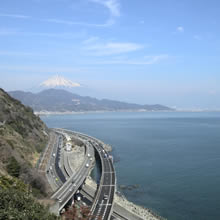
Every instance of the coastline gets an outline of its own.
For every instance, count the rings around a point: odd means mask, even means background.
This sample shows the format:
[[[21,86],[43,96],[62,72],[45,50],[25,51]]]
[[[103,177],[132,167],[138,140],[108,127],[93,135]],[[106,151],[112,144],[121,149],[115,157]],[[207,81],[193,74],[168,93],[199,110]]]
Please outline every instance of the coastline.
[[[167,112],[184,113],[182,112],[189,113],[204,113],[211,112],[215,113],[220,112],[220,110],[200,110],[181,110],[176,109],[172,110],[147,110],[143,109],[135,110],[128,110],[124,109],[126,110],[116,110],[108,111],[104,110],[94,111],[69,111],[61,112],[41,111],[35,111],[34,114],[40,116],[60,115],[72,115],[93,114],[108,113],[112,112],[110,113],[116,112],[114,113],[121,112],[147,112],[154,113],[152,112],[158,113],[163,112]]]
[[[113,112],[177,112],[174,110],[144,110],[146,109],[132,110],[125,109],[123,110],[114,110],[110,111],[106,110],[88,111],[71,111],[59,112],[43,111],[35,111],[34,114],[37,115],[47,116],[52,115],[69,115],[84,114],[88,114],[92,113],[93,114]]]
[[[153,220],[166,220],[166,219],[160,216],[151,210],[149,209],[136,204],[130,201],[123,195],[118,191],[115,194],[115,199],[114,197],[115,205],[118,207],[122,207],[129,212],[138,217],[144,220],[144,219]],[[67,153],[69,156],[70,166],[72,171],[76,173],[77,171],[80,167],[82,163],[82,159],[84,155],[84,152],[82,151],[80,146],[75,145],[72,150],[72,152]],[[89,176],[84,183],[93,189],[95,191],[97,187],[97,183],[93,180],[91,176]],[[109,145],[102,142],[107,151],[112,151],[112,147]],[[81,160],[77,160],[80,158],[81,156]]]
[[[136,204],[128,200],[124,195],[120,194],[120,192],[116,192],[115,195],[115,203],[120,206],[127,210],[129,212],[130,212],[138,217],[143,219],[144,220],[146,219],[151,220],[165,220],[167,219],[160,216],[151,210],[142,206]],[[91,188],[96,189],[97,185],[95,181],[90,177],[89,176],[86,180],[86,184],[91,187]]]

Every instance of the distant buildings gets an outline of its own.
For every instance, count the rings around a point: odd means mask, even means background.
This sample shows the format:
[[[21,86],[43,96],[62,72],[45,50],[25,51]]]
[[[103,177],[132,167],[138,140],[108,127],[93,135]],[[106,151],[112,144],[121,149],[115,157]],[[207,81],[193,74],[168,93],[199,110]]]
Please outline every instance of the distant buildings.
[[[71,151],[72,149],[72,144],[69,142],[67,142],[65,146],[65,150],[67,151]]]
[[[68,134],[64,133],[65,137],[67,141],[67,142],[71,141],[71,138]]]
[[[70,150],[71,152],[72,148],[71,138],[68,134],[64,133],[65,137],[67,141],[65,146],[65,150],[69,152]]]

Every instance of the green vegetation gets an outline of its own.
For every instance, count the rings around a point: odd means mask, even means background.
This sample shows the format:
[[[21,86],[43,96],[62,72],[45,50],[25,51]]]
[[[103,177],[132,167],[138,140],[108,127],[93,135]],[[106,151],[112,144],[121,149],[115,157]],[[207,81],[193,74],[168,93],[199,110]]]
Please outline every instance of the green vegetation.
[[[4,90],[0,89],[0,220],[14,219],[31,220],[58,219],[57,217],[50,214],[44,206],[38,203],[36,199],[41,199],[48,195],[49,189],[44,175],[37,172],[35,168],[35,164],[41,152],[46,145],[48,138],[47,134],[48,130],[44,123],[40,119],[40,118],[34,115],[32,109],[23,105],[18,101],[8,95]]]
[[[7,94],[4,90],[0,89],[0,171],[8,172],[10,175],[18,177],[20,173],[19,172],[19,165],[21,166],[26,163],[33,167],[34,167],[38,157],[45,147],[48,140],[47,134],[48,130],[44,123],[40,119],[39,117],[33,114],[33,110],[29,107],[22,105],[21,102],[13,98]]]
[[[19,220],[52,220],[61,219],[49,213],[48,208],[45,207],[37,202],[30,193],[29,187],[21,181],[15,178],[10,178],[3,176],[0,179],[0,220],[14,219]]]
[[[28,192],[28,185],[27,185],[22,181],[17,178],[8,177],[4,176],[0,176],[0,189],[3,190],[8,190],[12,189],[17,190],[21,192]]]
[[[10,173],[8,174],[14,177],[19,177],[21,167],[17,161],[14,157],[11,157],[9,160],[9,162],[6,167],[7,168],[7,172]]]

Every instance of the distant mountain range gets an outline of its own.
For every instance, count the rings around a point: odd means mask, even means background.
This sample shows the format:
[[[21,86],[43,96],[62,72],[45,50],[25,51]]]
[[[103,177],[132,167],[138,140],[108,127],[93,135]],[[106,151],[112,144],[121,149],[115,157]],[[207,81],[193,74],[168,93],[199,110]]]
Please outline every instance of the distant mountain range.
[[[62,89],[48,89],[42,91],[38,93],[34,93],[21,91],[14,91],[8,92],[11,96],[21,101],[25,105],[29,106],[34,109],[35,112],[43,111],[56,112],[73,112],[96,111],[121,111],[125,110],[134,111],[142,110],[145,111],[169,111],[174,109],[158,104],[154,105],[142,105],[123,102],[105,99],[101,100],[87,96],[81,96],[67,91]]]

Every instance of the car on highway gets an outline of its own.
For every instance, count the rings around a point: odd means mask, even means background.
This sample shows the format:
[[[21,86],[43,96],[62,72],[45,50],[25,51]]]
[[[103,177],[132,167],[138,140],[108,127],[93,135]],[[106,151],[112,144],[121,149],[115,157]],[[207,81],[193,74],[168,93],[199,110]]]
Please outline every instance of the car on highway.
[[[103,198],[104,198],[104,200],[108,199],[108,195],[105,194]]]
[[[57,156],[55,155],[57,154],[53,153],[53,157]]]
[[[86,168],[90,167],[89,166],[88,162],[86,165]]]

